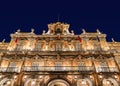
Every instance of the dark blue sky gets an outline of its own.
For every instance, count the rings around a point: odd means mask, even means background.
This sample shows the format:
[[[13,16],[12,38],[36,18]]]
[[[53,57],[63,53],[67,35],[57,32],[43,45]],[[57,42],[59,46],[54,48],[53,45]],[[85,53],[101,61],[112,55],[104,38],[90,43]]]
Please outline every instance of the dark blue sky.
[[[36,0],[30,1],[25,0],[23,1],[17,1],[19,0],[13,1],[9,0],[9,1],[4,0],[4,2],[0,2],[0,41],[5,38],[7,42],[8,41],[10,40],[10,33],[14,33],[19,27],[23,32],[28,31],[30,31],[32,27],[33,28],[35,29],[35,33],[37,34],[41,34],[43,30],[43,29],[47,30],[47,24],[53,22],[57,22],[58,18],[58,15],[60,15],[59,20],[62,22],[68,23],[72,26],[70,26],[70,30],[74,30],[76,34],[80,34],[82,32],[81,29],[84,28],[89,32],[95,32],[98,27],[102,33],[106,33],[107,35],[107,40],[110,41],[111,41],[112,36],[116,41],[120,41],[120,7],[119,2],[101,1],[95,0],[97,1],[91,2],[91,0],[86,1],[84,0],[60,0],[48,0],[41,1],[43,0],[35,1]]]

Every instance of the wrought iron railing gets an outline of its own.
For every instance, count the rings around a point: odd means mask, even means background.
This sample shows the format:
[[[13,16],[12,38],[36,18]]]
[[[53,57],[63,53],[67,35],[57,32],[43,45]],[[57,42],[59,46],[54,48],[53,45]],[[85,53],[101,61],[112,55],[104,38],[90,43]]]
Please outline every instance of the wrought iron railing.
[[[100,72],[119,72],[118,68],[114,67],[99,67],[95,69],[97,70],[95,71]]]
[[[19,72],[19,68],[17,67],[0,67],[0,72]]]
[[[72,71],[85,72],[91,72],[95,69],[91,66],[56,66],[58,67],[54,66],[26,66],[22,69],[25,71],[32,71],[30,72],[35,71],[44,71],[53,72],[51,71],[56,72],[65,72]]]

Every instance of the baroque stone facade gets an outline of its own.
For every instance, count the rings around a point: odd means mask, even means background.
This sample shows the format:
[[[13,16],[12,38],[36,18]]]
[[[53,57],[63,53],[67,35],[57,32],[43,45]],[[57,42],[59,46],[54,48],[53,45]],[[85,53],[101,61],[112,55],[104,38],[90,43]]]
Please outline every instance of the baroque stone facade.
[[[58,22],[54,23],[48,24],[48,31],[43,30],[43,32],[40,36],[34,33],[34,29],[31,29],[31,32],[22,32],[19,30],[13,34],[11,34],[11,41],[8,43],[4,42],[4,41],[0,43],[0,86],[120,86],[120,42],[115,42],[113,38],[111,42],[107,42],[106,39],[106,34],[101,33],[97,28],[97,32],[87,32],[83,29],[81,34],[78,35],[74,34],[74,31],[69,32],[69,24]]]

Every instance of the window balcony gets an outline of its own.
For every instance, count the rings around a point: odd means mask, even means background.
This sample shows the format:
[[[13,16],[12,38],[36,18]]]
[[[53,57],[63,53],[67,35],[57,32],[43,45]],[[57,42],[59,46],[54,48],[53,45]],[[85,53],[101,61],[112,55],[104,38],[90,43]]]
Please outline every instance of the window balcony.
[[[95,69],[97,70],[95,71],[100,72],[119,72],[119,70],[115,67],[99,67]]]
[[[25,66],[23,69],[23,71],[30,72],[36,71],[37,72],[45,72],[43,71],[50,72],[68,72],[70,71],[73,72],[71,71],[76,72],[90,72],[94,71],[94,68],[91,66]]]
[[[0,72],[14,72],[18,73],[19,72],[19,68],[17,67],[0,67]]]

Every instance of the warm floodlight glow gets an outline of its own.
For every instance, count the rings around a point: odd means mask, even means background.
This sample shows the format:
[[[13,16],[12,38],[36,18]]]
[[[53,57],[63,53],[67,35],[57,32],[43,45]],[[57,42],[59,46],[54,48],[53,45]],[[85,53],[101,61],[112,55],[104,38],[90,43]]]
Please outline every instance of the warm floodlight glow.
[[[28,77],[25,75],[24,78],[25,79]]]
[[[0,78],[2,78],[2,75],[0,75]]]
[[[107,80],[107,84],[110,84],[109,80],[108,82]]]
[[[10,81],[7,81],[8,86],[10,83]]]
[[[82,85],[86,84],[85,83],[84,79],[82,82]]]
[[[99,74],[99,78],[102,78],[104,76],[100,75]]]
[[[34,85],[35,84],[35,80],[33,80],[31,84]]]
[[[42,77],[43,76],[39,76],[40,80]]]
[[[15,75],[14,78],[15,79],[18,77]]]

